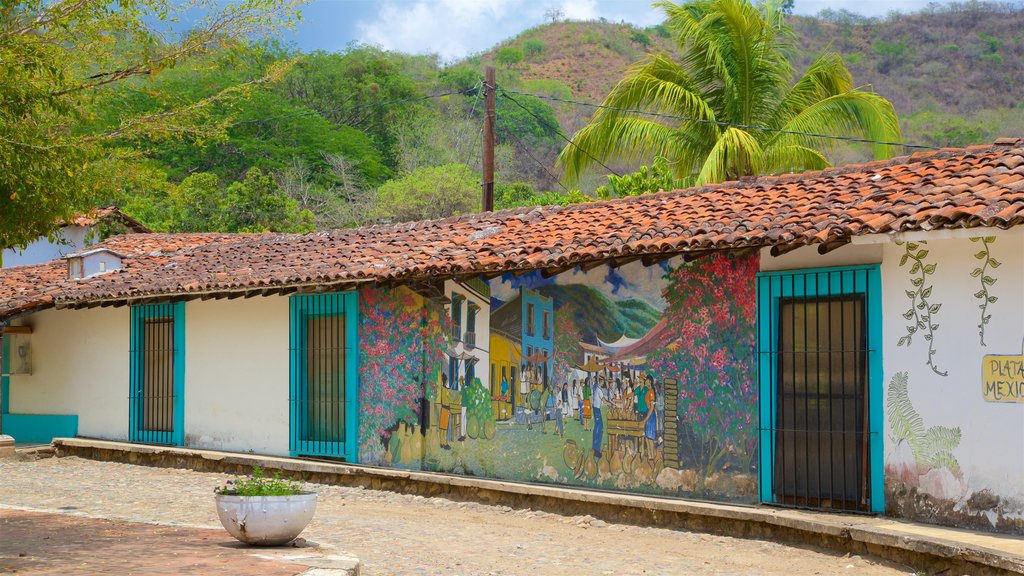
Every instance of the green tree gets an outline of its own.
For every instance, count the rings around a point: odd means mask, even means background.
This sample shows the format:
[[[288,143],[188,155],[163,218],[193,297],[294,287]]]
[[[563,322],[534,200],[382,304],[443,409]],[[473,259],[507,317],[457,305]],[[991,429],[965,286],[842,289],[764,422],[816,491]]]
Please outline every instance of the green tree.
[[[666,13],[668,26],[675,35],[684,56],[677,62],[665,54],[652,55],[632,68],[604,100],[605,107],[595,113],[590,123],[575,135],[576,146],[566,146],[558,157],[568,181],[573,182],[594,162],[590,154],[603,161],[618,160],[641,162],[658,157],[666,158],[676,179],[686,186],[718,182],[749,175],[793,172],[826,167],[830,141],[811,134],[855,135],[877,141],[899,141],[901,132],[891,103],[875,93],[855,88],[850,74],[838,53],[828,50],[817,57],[801,78],[791,85],[794,71],[786,58],[792,33],[777,4],[771,1],[756,5],[747,0],[697,0],[681,5],[662,0],[655,3]],[[636,109],[684,118],[671,120],[626,111]],[[889,145],[873,145],[875,157],[885,157],[891,153]]]
[[[196,4],[159,0],[134,1],[128,0],[72,1],[25,0],[0,6],[0,107],[0,246],[22,245],[53,230],[56,220],[73,212],[101,181],[89,179],[90,163],[109,154],[106,142],[145,137],[178,138],[216,138],[223,135],[225,124],[207,121],[207,109],[243,98],[254,85],[283,73],[283,67],[276,67],[265,76],[243,86],[233,86],[198,100],[171,100],[157,113],[120,115],[115,127],[97,125],[89,107],[116,85],[151,77],[220,46],[240,50],[295,18],[294,4],[286,0],[248,0],[244,3],[220,5],[199,2],[208,14],[189,13],[195,25],[187,32],[167,41],[163,27]]]
[[[386,182],[378,188],[376,200],[376,210],[379,218],[397,221],[406,221],[439,218],[478,211],[480,209],[481,193],[479,176],[470,167],[463,164],[448,164],[440,166],[419,168],[400,178]]]
[[[194,174],[183,180],[174,193],[174,213],[166,228],[174,232],[257,232],[264,231],[287,232],[305,232],[313,230],[313,214],[307,210],[303,210],[294,199],[288,197],[271,178],[256,168],[252,168],[246,175],[245,180],[234,182],[224,188],[216,175],[209,173]]]
[[[428,104],[414,99],[424,94],[412,75],[404,70],[405,59],[413,58],[372,47],[355,45],[339,53],[314,52],[301,59],[283,81],[282,92],[294,103],[298,103],[314,110],[329,121],[361,130],[370,136],[376,148],[383,156],[385,166],[396,170],[399,165],[398,135],[409,122],[428,109]]]
[[[510,68],[522,62],[524,57],[523,50],[520,48],[512,46],[508,46],[498,49],[496,56],[496,62],[500,65]]]

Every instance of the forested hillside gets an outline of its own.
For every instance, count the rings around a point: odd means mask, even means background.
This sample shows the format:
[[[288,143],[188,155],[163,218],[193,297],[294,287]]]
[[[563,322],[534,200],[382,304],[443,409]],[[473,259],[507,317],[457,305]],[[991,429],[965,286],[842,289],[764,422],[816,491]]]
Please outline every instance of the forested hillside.
[[[512,93],[498,96],[496,199],[499,207],[580,200],[604,183],[606,171],[593,171],[569,197],[559,181],[555,158],[569,136],[584,125],[595,109],[580,104],[529,97],[524,93],[578,102],[600,102],[629,66],[649,52],[676,50],[665,26],[642,28],[606,22],[554,22],[530,29],[487,52],[444,67],[435,57],[387,52],[374,47],[354,46],[343,52],[301,54],[276,45],[248,55],[214,50],[198,61],[130,82],[92,104],[97,129],[115,130],[127,112],[158,113],[173,104],[174,95],[190,102],[261,77],[274,65],[285,69],[276,83],[251,87],[249,99],[204,108],[205,121],[227,125],[226,137],[195,141],[172,132],[140,139],[110,140],[108,160],[93,168],[96,183],[88,204],[115,203],[158,230],[308,230],[449,215],[477,210],[483,105],[479,88],[484,64],[497,66],[499,87]],[[795,31],[791,61],[799,73],[826,46],[841,52],[858,85],[869,85],[893,103],[902,120],[904,141],[939,146],[990,142],[997,136],[1024,134],[1024,8],[975,3],[871,20],[847,13],[824,12],[819,18],[790,17]],[[865,159],[865,150],[841,145],[828,154],[835,164]],[[631,172],[638,166],[612,164],[618,172]]]

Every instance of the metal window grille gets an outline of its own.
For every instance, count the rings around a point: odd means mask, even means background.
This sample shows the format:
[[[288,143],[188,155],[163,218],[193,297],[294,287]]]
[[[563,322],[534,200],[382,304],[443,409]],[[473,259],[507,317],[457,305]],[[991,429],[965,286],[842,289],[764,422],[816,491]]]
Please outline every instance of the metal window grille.
[[[168,303],[136,307],[132,308],[132,343],[130,368],[131,376],[129,423],[129,437],[131,441],[161,444],[173,443],[178,400],[175,383],[181,375],[176,373],[176,356],[181,352],[177,349],[175,336],[176,312],[175,304]]]
[[[291,302],[292,309],[291,352],[292,384],[290,393],[291,433],[291,449],[293,453],[333,457],[351,457],[344,449],[350,433],[349,392],[353,347],[347,299],[351,294],[331,294],[294,297]]]
[[[853,269],[840,271],[782,274],[761,283],[761,290],[768,289],[768,309],[761,311],[761,322],[768,322],[771,330],[770,347],[761,350],[762,370],[771,370],[772,390],[762,390],[769,404],[768,432],[773,448],[771,476],[772,499],[777,505],[849,511],[868,511],[870,498],[869,363],[873,352],[868,345],[867,270]],[[770,364],[763,363],[767,354]]]

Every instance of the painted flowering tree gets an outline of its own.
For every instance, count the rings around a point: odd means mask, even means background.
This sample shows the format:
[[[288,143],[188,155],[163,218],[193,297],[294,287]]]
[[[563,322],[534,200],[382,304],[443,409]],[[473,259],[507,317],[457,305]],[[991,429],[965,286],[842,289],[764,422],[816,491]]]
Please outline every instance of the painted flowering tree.
[[[422,299],[407,289],[383,289],[371,288],[360,291],[360,338],[359,355],[360,377],[359,399],[361,410],[359,426],[359,457],[361,462],[382,462],[390,432],[397,422],[404,421],[411,424],[419,422],[420,400],[423,394],[422,381],[428,371],[424,369],[425,308],[421,305]]]
[[[573,305],[566,304],[554,311],[553,354],[552,360],[555,382],[559,385],[568,382],[574,372],[575,364],[583,354],[580,345],[582,337],[574,319],[575,315]]]
[[[664,313],[670,329],[660,349],[648,358],[652,368],[663,377],[675,377],[679,380],[678,412],[681,423],[688,426],[697,445],[694,451],[700,480],[731,463],[749,470],[754,460],[756,445],[756,303],[755,278],[758,268],[758,255],[736,257],[728,253],[707,257],[690,264],[682,264],[670,270],[666,276],[669,284],[663,293],[668,305]]]

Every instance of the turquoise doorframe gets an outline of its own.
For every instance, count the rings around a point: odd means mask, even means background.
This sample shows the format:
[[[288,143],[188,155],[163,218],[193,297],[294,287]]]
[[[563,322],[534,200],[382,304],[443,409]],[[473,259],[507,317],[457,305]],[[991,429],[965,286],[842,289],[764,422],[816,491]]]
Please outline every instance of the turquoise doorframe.
[[[774,398],[777,394],[777,375],[778,323],[781,298],[810,298],[847,295],[863,295],[865,299],[867,327],[868,367],[869,499],[869,512],[884,513],[884,452],[883,437],[884,427],[883,390],[881,277],[878,264],[758,273],[757,281],[758,317],[759,417],[759,494],[761,502],[770,503],[775,501],[773,488],[775,453],[775,437],[772,432],[776,418]]]
[[[130,440],[136,442],[184,446],[185,345],[185,302],[139,305],[131,307],[130,351],[130,379],[129,434]],[[145,323],[146,319],[171,317],[173,321],[172,335],[173,343],[172,367],[173,372],[172,431],[157,431],[144,429],[143,403],[144,393],[144,377]]]
[[[290,359],[289,363],[290,381],[290,428],[289,449],[291,456],[321,456],[337,458],[353,463],[358,462],[358,420],[359,416],[358,395],[359,387],[358,364],[359,343],[358,324],[358,296],[356,292],[339,292],[339,293],[294,295],[290,299]],[[307,346],[306,319],[319,316],[345,316],[345,344],[344,439],[340,442],[318,441],[306,438],[305,430],[308,423],[308,414],[303,408],[303,399],[308,396],[305,386],[307,381],[306,351]]]
[[[2,338],[0,352],[0,433],[12,436],[16,442],[47,443],[58,437],[77,437],[78,425],[78,415],[28,414],[10,414],[10,383],[8,374],[9,370],[9,339]]]

